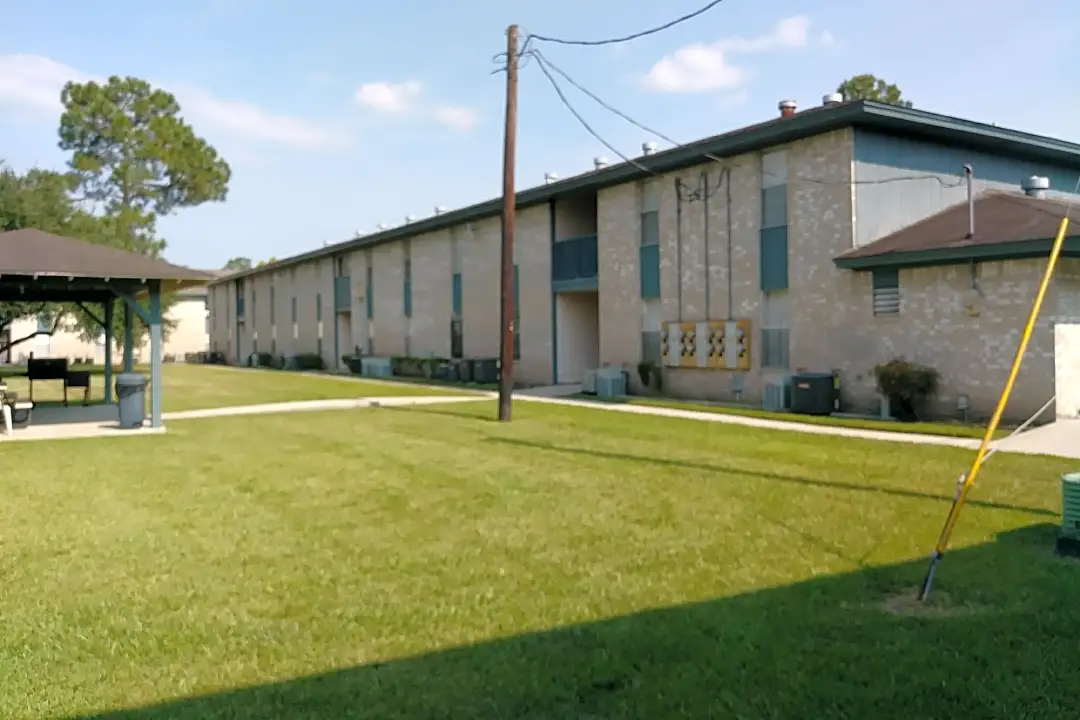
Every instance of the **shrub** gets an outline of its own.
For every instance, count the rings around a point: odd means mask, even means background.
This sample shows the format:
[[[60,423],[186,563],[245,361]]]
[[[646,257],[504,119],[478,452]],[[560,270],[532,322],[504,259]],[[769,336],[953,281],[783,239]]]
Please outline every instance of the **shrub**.
[[[295,356],[292,361],[292,367],[297,370],[303,371],[324,370],[325,364],[321,355],[314,353],[303,353]]]
[[[878,392],[889,400],[891,411],[896,418],[905,421],[916,421],[927,401],[937,392],[940,376],[936,369],[910,362],[902,358],[896,358],[887,363],[875,366],[874,370],[877,383]]]
[[[264,368],[271,368],[275,366],[275,359],[274,355],[268,352],[261,352],[257,354],[258,366]]]
[[[661,389],[662,378],[659,367],[651,361],[641,361],[637,367],[639,379],[646,389],[650,389],[658,391]]]

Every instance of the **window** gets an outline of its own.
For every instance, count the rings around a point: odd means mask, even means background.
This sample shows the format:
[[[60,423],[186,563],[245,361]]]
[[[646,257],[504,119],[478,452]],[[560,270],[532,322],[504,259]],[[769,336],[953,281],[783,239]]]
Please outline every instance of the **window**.
[[[450,326],[450,334],[451,358],[457,359],[463,357],[463,331],[461,319],[452,319]]]
[[[403,278],[403,302],[404,314],[407,318],[412,316],[411,273],[411,249],[410,244],[406,241],[404,245]]]
[[[657,181],[647,181],[642,185],[639,198],[640,210],[640,244],[639,257],[640,279],[640,295],[644,299],[660,298],[660,254],[659,250],[660,228],[659,212],[661,187]]]
[[[345,260],[344,256],[337,256],[335,259],[335,277],[342,277],[346,276],[345,267]]]
[[[760,253],[760,285],[763,292],[781,291],[788,289],[788,220],[787,213],[788,193],[786,152],[780,151],[762,155],[762,169]]]
[[[646,362],[651,362],[657,365],[662,364],[661,339],[662,322],[661,317],[661,302],[657,299],[642,302],[641,337],[641,361]]]
[[[276,313],[275,307],[276,301],[276,288],[271,284],[270,291],[269,299],[270,304],[270,308],[269,312],[270,316],[270,323],[273,324],[277,321],[275,317]]]
[[[291,300],[291,322],[295,325],[298,321],[297,298],[294,296]]]
[[[366,309],[367,317],[370,321],[373,318],[374,308],[373,266],[369,254],[366,270],[365,285]]]
[[[790,364],[789,299],[787,291],[764,292],[761,337],[761,367],[766,368],[788,369]]]
[[[322,319],[322,298],[321,294],[316,294],[316,321],[321,323]]]
[[[40,334],[36,336],[36,344],[40,347],[49,347],[51,340],[50,334],[52,330],[52,319],[47,315],[42,314],[37,316],[37,327],[36,332],[46,334]]]
[[[457,318],[461,317],[463,303],[462,274],[460,272],[452,274],[452,315]]]
[[[897,269],[879,269],[872,271],[872,306],[874,315],[890,315],[899,314],[901,301],[899,283],[899,274]]]

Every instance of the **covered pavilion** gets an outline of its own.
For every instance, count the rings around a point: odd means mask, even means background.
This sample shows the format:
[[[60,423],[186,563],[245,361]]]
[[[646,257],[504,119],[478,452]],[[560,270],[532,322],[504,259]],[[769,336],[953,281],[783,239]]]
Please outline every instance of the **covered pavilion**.
[[[209,274],[144,255],[31,229],[0,232],[0,302],[50,302],[76,304],[101,325],[105,335],[104,388],[106,405],[113,403],[113,320],[118,303],[123,313],[124,326],[122,369],[131,373],[134,363],[133,329],[136,316],[147,325],[150,338],[150,424],[152,428],[162,428],[163,296],[188,288],[205,284],[213,279]]]

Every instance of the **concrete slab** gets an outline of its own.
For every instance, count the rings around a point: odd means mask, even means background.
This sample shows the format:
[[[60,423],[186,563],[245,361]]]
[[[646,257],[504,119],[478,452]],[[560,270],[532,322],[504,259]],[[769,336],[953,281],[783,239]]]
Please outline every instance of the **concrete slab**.
[[[117,409],[112,405],[94,405],[89,407],[74,406],[66,408],[50,406],[34,410],[31,423],[27,426],[15,428],[13,434],[8,436],[0,432],[0,442],[86,438],[125,437],[165,433],[165,427],[155,428],[122,429],[118,426]],[[242,406],[164,413],[162,418],[166,422],[202,418],[366,408],[411,406],[471,402],[488,399],[486,395],[472,396],[417,396],[318,400]]]
[[[1053,422],[996,442],[993,446],[999,451],[1028,454],[1049,455],[1058,457],[1080,459],[1080,419],[1066,419],[1060,418]]]

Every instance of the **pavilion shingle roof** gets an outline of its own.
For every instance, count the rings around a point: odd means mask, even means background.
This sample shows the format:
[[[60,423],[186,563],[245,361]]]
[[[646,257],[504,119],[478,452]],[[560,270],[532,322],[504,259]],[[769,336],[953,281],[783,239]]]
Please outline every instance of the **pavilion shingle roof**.
[[[33,229],[22,229],[0,233],[0,275],[40,276],[65,276],[83,278],[102,278],[179,281],[186,285],[214,280],[210,274],[139,254],[95,244],[77,239],[48,233]]]
[[[914,223],[872,243],[849,250],[835,259],[840,260],[863,258],[878,258],[893,254],[910,253],[982,247],[1019,242],[1045,240],[1057,234],[1062,218],[1068,210],[1068,202],[1059,199],[1041,198],[1017,193],[990,190],[979,194],[974,201],[975,232],[969,239],[969,207],[966,201],[950,207],[921,221]]]

